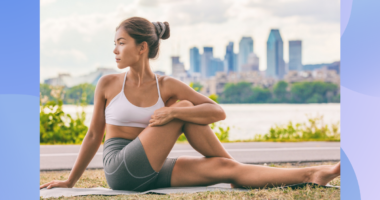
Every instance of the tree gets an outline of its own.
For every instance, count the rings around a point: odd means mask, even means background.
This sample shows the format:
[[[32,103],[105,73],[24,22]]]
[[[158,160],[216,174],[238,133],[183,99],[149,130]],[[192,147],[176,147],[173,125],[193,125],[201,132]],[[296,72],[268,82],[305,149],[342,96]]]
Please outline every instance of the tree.
[[[280,81],[276,83],[273,88],[273,92],[275,96],[276,100],[274,101],[283,102],[288,102],[288,100],[287,96],[288,92],[287,91],[288,83],[284,81]]]
[[[80,103],[89,104],[93,104],[94,102],[94,96],[95,86],[91,84],[87,83],[84,83],[67,89],[65,93],[64,103],[69,104],[76,104]]]
[[[294,83],[291,88],[291,92],[293,97],[293,101],[296,103],[323,103],[328,102],[336,100],[337,99],[333,97],[337,94],[338,86],[332,83],[327,83],[319,81],[314,81],[316,82],[302,82]]]
[[[253,93],[252,88],[250,83],[246,82],[240,82],[236,84],[232,83],[227,83],[224,87],[224,91],[222,97],[220,98],[220,102],[223,103],[249,103],[250,98]]]
[[[253,90],[253,96],[252,94],[249,102],[252,103],[266,103],[270,100],[272,95],[269,89],[265,89],[260,87],[255,87],[251,90]]]

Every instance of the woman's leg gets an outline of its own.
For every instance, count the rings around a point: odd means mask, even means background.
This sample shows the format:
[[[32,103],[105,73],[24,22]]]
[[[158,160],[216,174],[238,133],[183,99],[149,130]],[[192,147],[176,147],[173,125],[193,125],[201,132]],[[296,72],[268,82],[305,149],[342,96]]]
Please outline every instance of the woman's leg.
[[[149,126],[144,129],[138,136],[141,142],[148,159],[152,167],[156,172],[160,171],[163,165],[165,160],[169,154],[175,143],[180,135],[183,131],[183,127],[185,123],[183,120],[175,119],[164,125],[160,126],[152,126],[154,127]],[[181,104],[177,104],[173,104],[172,106],[184,107],[188,105]]]
[[[181,133],[184,132],[189,142],[193,147],[195,149],[206,157],[221,157],[232,158],[224,148],[209,126],[210,125],[201,125],[183,121],[178,119],[175,119],[170,122],[162,126],[148,127],[143,130],[138,137],[139,137],[142,144],[153,169],[158,172],[161,168],[164,161]],[[186,107],[195,106],[189,101],[183,100],[172,105],[174,107]]]
[[[189,122],[185,122],[183,128],[183,132],[191,146],[200,153],[206,157],[221,157],[233,159],[231,155],[225,149],[208,124],[206,125],[193,123]],[[171,106],[184,106],[188,107],[195,106],[191,102],[186,100],[181,101],[176,103]],[[231,184],[231,188],[237,188],[241,186],[235,184]]]
[[[325,185],[334,178],[340,175],[340,163],[330,166],[327,165],[312,167],[289,169],[278,168],[263,166],[243,164],[233,160],[219,157],[207,158],[179,157],[172,171],[171,184],[174,187],[183,186],[210,185],[218,183],[232,183],[254,188],[267,186],[268,187],[310,182]]]
[[[185,122],[183,127],[183,131],[189,143],[193,148],[206,157],[223,157],[232,159],[232,157],[225,149],[208,124],[207,125],[197,124],[189,122]],[[195,106],[191,102],[186,100],[179,101],[172,105],[173,106],[179,105],[183,107],[188,107]]]
[[[224,182],[253,187],[262,187],[269,183],[275,185],[299,183],[307,181],[314,182],[320,184],[326,184],[341,173],[337,174],[338,166],[324,166],[295,169],[283,169],[241,164],[231,159],[218,157],[208,158],[195,158],[192,160],[186,157],[179,157],[173,169],[171,181],[171,186],[198,185],[207,185]],[[139,137],[152,167],[157,173],[160,170],[165,160],[180,134],[182,133],[185,122],[179,119],[175,119],[170,122],[162,126],[152,127],[147,127],[140,133]]]

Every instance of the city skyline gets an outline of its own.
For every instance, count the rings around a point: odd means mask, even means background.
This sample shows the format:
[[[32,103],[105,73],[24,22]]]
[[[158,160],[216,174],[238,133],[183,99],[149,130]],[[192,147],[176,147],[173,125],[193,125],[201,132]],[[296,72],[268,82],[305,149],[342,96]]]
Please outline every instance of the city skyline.
[[[293,2],[276,1],[271,3],[263,1],[217,1],[211,0],[206,2],[196,1],[158,1],[140,0],[112,1],[106,5],[98,1],[91,1],[91,6],[87,6],[84,11],[78,8],[89,5],[90,1],[74,2],[57,1],[41,1],[41,81],[47,78],[54,77],[59,73],[69,73],[75,76],[85,74],[99,67],[109,67],[117,69],[114,59],[113,50],[114,29],[121,20],[133,16],[140,16],[152,21],[168,21],[171,27],[171,35],[169,39],[161,41],[159,58],[151,61],[152,71],[161,70],[171,75],[171,56],[180,56],[180,61],[183,62],[186,70],[190,69],[189,48],[197,46],[202,55],[204,46],[213,47],[214,57],[223,59],[229,42],[234,42],[234,53],[238,52],[240,37],[252,37],[254,42],[254,51],[260,59],[260,70],[266,69],[266,42],[270,29],[279,28],[284,41],[302,39],[303,43],[303,64],[330,63],[340,59],[339,24],[339,1],[317,1],[313,2],[301,0]],[[288,63],[288,43],[284,42],[284,60]],[[314,10],[324,10],[324,13],[304,12]]]

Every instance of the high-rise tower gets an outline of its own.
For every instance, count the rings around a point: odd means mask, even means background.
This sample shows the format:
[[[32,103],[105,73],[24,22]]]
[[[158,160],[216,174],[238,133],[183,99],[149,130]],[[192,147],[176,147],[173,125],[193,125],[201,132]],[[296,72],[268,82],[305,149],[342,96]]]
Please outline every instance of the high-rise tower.
[[[227,67],[226,71],[228,72],[233,71],[235,71],[234,66],[234,56],[233,47],[234,43],[233,42],[229,42],[229,43],[226,48],[225,60],[226,60]]]
[[[267,65],[266,74],[267,76],[282,79],[285,74],[285,65],[283,57],[283,41],[281,37],[280,33],[278,29],[271,29],[268,39],[267,44]]]
[[[210,65],[210,61],[213,57],[213,48],[211,47],[204,47],[204,51],[201,57],[201,76],[202,78],[206,78],[207,76],[208,69]]]
[[[242,38],[239,43],[238,61],[238,68],[237,70],[238,72],[242,71],[242,65],[247,63],[248,57],[250,53],[253,53],[253,41],[252,37],[242,37]]]
[[[179,61],[179,56],[173,56],[171,57],[172,61],[172,75],[173,77],[177,77],[184,73],[186,73],[186,71],[184,67],[184,64],[183,63]]]
[[[297,71],[301,71],[303,70],[302,65],[302,41],[300,40],[291,40],[293,41],[289,41],[289,70]]]
[[[194,47],[190,49],[190,73],[194,73],[195,72],[199,73],[201,72],[200,65],[200,58],[199,49],[196,47]]]

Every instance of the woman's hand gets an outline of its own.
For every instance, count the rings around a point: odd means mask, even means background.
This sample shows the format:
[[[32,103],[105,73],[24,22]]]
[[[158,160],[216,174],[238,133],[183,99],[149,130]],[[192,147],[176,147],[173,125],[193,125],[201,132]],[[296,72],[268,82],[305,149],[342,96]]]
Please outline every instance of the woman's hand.
[[[73,184],[72,184],[67,180],[63,181],[59,181],[56,180],[52,181],[48,183],[46,183],[40,186],[40,189],[45,188],[50,189],[54,187],[70,188],[74,187],[73,186]]]
[[[156,126],[163,125],[169,122],[174,119],[173,115],[172,114],[172,107],[163,107],[155,110],[153,115],[152,115],[150,120],[149,121],[149,126]]]

